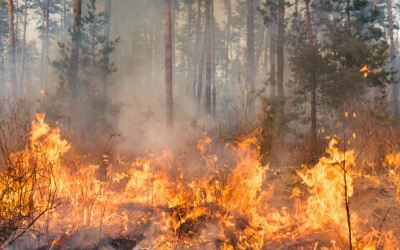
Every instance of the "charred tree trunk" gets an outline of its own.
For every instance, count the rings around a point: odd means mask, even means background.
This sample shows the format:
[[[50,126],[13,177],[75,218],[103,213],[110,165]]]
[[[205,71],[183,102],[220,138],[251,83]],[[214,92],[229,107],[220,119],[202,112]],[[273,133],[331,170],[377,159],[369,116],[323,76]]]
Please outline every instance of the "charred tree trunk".
[[[211,0],[206,0],[206,21],[205,30],[206,52],[206,87],[205,92],[206,102],[205,100],[206,112],[208,114],[210,114],[211,110],[211,34],[210,30],[211,24]]]
[[[390,54],[392,59],[391,62],[391,67],[395,70],[397,70],[396,58],[394,57],[396,56],[394,39],[393,34],[393,22],[392,15],[391,0],[387,0],[388,10],[389,34],[390,32]],[[395,116],[398,117],[399,115],[399,110],[398,93],[397,84],[392,84],[393,102],[393,111]],[[394,79],[397,83],[398,78],[397,74],[394,75]]]
[[[270,37],[270,77],[269,75],[270,81],[270,94],[271,96],[276,95],[276,15],[275,0],[274,0],[271,6],[270,11],[271,16]]]
[[[225,84],[228,84],[228,80],[229,64],[229,51],[231,32],[231,18],[232,14],[231,5],[231,1],[229,0],[226,1],[227,7],[227,37],[226,46],[225,71]]]
[[[102,80],[103,82],[101,88],[101,98],[106,101],[108,89],[108,77],[107,70],[105,70],[101,73],[103,73]],[[104,34],[106,38],[106,44],[109,45],[110,30],[111,22],[111,18],[108,18],[108,22],[106,24],[104,28]],[[105,5],[105,12],[108,17],[112,16],[111,15],[111,0],[106,0]],[[108,69],[109,62],[109,58],[108,54],[107,54],[104,59],[104,67],[107,67]]]
[[[254,21],[253,0],[247,0],[247,70],[249,86],[249,90],[250,92],[247,97],[248,99],[248,107],[250,112],[249,113],[251,117],[254,112],[254,99],[253,94],[255,87],[255,62],[254,35]]]
[[[24,71],[25,51],[26,35],[27,17],[27,0],[25,0],[24,16],[24,20],[23,37],[22,47],[21,58],[21,70],[20,87],[21,93],[23,93],[24,89],[24,76],[25,72]]]
[[[305,0],[306,10],[307,22],[308,34],[309,42],[310,56],[312,67],[312,71],[310,80],[311,82],[311,149],[313,153],[313,161],[317,160],[316,159],[317,154],[316,150],[317,150],[317,132],[316,103],[316,76],[315,71],[316,67],[315,62],[314,53],[313,38],[311,20],[309,6],[309,1],[311,0]]]
[[[14,94],[17,94],[18,89],[16,77],[16,61],[15,57],[16,43],[14,34],[14,19],[13,10],[14,12],[13,0],[9,0],[8,3],[8,13],[9,29],[10,49],[10,53],[9,51],[10,57],[10,75],[11,83],[13,90]]]
[[[75,0],[74,11],[74,15],[72,31],[71,53],[70,64],[70,74],[69,89],[70,93],[69,102],[69,107],[73,109],[77,95],[78,68],[79,54],[80,27],[81,17],[81,12],[82,0]]]
[[[173,124],[173,107],[172,90],[173,79],[172,48],[172,40],[171,5],[171,0],[165,0],[165,35],[166,57],[166,102],[167,126],[172,128]]]
[[[284,11],[285,5],[284,7],[285,1],[283,0],[278,0],[279,17],[278,20],[278,31],[277,52],[277,80],[278,96],[284,96]]]
[[[199,64],[201,48],[200,47],[200,43],[201,15],[201,0],[198,0],[198,12],[196,30],[196,47],[195,62],[194,69],[193,88],[193,98],[194,100],[197,98],[196,91],[197,84],[196,84],[198,76],[198,68],[200,68]]]

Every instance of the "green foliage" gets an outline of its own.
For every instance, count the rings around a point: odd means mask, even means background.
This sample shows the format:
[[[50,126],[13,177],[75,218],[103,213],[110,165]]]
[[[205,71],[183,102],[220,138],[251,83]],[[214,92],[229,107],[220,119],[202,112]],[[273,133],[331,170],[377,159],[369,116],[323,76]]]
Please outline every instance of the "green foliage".
[[[78,90],[77,107],[79,107],[81,117],[91,130],[95,131],[106,126],[108,122],[106,118],[107,115],[118,115],[122,103],[113,103],[107,98],[106,93],[107,86],[110,84],[107,80],[109,76],[117,70],[112,62],[109,62],[109,56],[114,50],[120,38],[110,41],[104,33],[105,26],[107,25],[109,17],[105,12],[96,13],[96,0],[90,0],[87,14],[81,20],[81,32],[75,33],[69,28],[69,34],[71,38],[78,42],[80,50],[79,54],[78,81],[77,86]],[[60,74],[60,85],[55,96],[57,100],[61,100],[62,105],[58,108],[66,109],[68,88],[70,73],[69,53],[70,49],[65,45],[59,42],[60,53],[61,59],[53,62],[53,66]]]
[[[390,62],[389,45],[386,41],[381,27],[378,22],[380,14],[378,10],[370,5],[368,1],[360,0],[352,0],[350,4],[350,18],[351,22],[349,27],[347,21],[346,3],[339,1],[323,1],[313,2],[311,11],[320,13],[317,18],[312,14],[314,55],[310,55],[310,50],[305,16],[300,15],[294,20],[288,38],[290,59],[290,66],[293,76],[290,85],[295,88],[293,104],[298,106],[307,101],[311,86],[311,74],[315,71],[317,94],[317,111],[318,115],[335,112],[339,118],[344,105],[352,106],[357,105],[364,105],[364,95],[375,88],[384,91],[384,85],[394,83],[392,75],[396,72],[387,68]],[[366,65],[371,72],[366,79],[360,71]],[[380,96],[383,100],[386,96],[384,92]],[[305,115],[310,116],[309,111]]]

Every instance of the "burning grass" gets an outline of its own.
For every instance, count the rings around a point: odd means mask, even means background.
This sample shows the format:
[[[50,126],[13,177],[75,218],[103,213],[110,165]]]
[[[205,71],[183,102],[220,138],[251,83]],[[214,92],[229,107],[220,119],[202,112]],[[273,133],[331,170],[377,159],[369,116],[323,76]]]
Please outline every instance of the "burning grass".
[[[73,161],[65,159],[72,145],[61,139],[59,130],[50,128],[44,121],[44,115],[36,115],[30,136],[30,143],[24,150],[10,155],[7,171],[2,172],[1,195],[2,200],[1,213],[2,219],[18,224],[3,224],[2,228],[10,231],[9,235],[25,233],[15,244],[22,248],[59,249],[315,249],[348,249],[351,235],[351,248],[356,249],[397,249],[399,235],[398,170],[400,155],[388,155],[386,162],[388,171],[386,176],[374,177],[355,171],[356,157],[353,150],[342,153],[336,145],[338,141],[332,140],[325,156],[313,167],[270,169],[269,165],[261,163],[259,135],[261,131],[256,129],[250,136],[239,138],[236,142],[218,146],[205,134],[196,147],[186,149],[177,156],[166,149],[161,155],[150,155],[130,160],[120,157],[110,162],[107,155],[103,156],[102,165],[88,164],[84,156]],[[10,243],[15,239],[1,232],[4,244]],[[20,183],[10,187],[9,183]],[[16,221],[14,214],[20,215]]]

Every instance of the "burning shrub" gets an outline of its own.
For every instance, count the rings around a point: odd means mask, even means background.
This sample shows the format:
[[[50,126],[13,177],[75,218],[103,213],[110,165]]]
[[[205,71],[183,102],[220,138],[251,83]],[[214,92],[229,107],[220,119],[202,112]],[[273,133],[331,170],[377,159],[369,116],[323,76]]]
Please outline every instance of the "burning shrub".
[[[30,229],[38,219],[44,216],[48,216],[50,211],[60,205],[60,201],[57,195],[58,187],[56,179],[56,174],[59,170],[61,161],[59,157],[70,148],[66,141],[61,141],[58,129],[51,130],[48,125],[43,122],[44,114],[36,114],[37,122],[32,122],[33,129],[30,140],[30,145],[20,152],[12,153],[7,153],[6,148],[2,147],[3,156],[5,164],[5,168],[0,173],[0,229],[1,245],[12,243]]]

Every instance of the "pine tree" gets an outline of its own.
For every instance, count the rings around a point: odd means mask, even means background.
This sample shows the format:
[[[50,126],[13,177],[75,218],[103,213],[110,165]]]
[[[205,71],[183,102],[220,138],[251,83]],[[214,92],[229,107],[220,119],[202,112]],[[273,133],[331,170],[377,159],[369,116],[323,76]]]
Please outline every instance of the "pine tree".
[[[69,49],[65,44],[59,43],[62,60],[52,62],[54,66],[60,74],[60,84],[58,91],[64,96],[59,98],[66,100],[65,93],[69,92],[68,98],[70,102],[72,89],[74,87],[76,93],[74,106],[79,108],[79,110],[71,110],[79,113],[84,118],[80,118],[94,131],[104,127],[107,123],[106,114],[115,115],[119,112],[120,103],[113,104],[104,94],[104,89],[108,84],[107,80],[110,75],[117,70],[113,63],[109,59],[110,55],[115,49],[120,38],[111,41],[106,31],[109,20],[109,15],[105,12],[97,12],[96,0],[91,0],[87,7],[87,14],[79,22],[79,33],[74,30],[69,30],[70,37],[77,44],[72,43],[72,47],[77,45],[79,50],[78,57],[74,59],[77,61],[76,69],[77,69],[76,75],[71,74],[71,58],[67,57]],[[72,79],[76,79],[75,86],[66,83],[71,83]],[[71,107],[69,102],[69,109]]]

